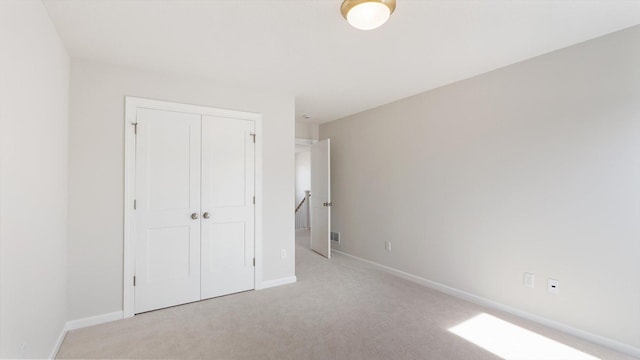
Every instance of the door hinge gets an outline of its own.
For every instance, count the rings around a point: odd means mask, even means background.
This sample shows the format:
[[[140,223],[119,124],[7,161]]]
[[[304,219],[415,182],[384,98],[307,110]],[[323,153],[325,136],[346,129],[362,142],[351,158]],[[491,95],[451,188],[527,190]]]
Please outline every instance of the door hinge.
[[[137,135],[137,129],[138,123],[132,123],[132,124],[134,127],[134,135]]]
[[[133,286],[136,286],[136,276],[133,276]]]
[[[253,258],[253,265],[255,268],[255,258]]]
[[[137,200],[134,199],[133,204],[133,209],[135,210],[137,207]]]
[[[256,134],[253,133],[249,135],[252,136],[253,140],[253,143],[257,142],[256,141]]]
[[[254,206],[256,202],[255,197],[256,196],[253,196],[253,202]]]

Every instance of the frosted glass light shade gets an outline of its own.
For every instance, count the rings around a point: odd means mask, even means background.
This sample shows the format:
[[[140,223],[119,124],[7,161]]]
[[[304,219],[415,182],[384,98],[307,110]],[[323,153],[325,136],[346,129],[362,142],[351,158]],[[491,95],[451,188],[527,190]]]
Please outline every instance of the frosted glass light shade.
[[[341,10],[342,14],[353,27],[362,30],[372,30],[384,24],[389,18],[392,13],[395,9],[395,0],[345,0],[342,5]]]

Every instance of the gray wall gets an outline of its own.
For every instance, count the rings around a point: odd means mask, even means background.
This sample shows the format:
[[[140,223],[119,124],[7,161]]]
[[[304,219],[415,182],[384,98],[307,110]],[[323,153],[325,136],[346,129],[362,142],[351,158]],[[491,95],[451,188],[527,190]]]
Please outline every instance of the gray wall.
[[[67,313],[67,267],[66,262],[67,240],[67,193],[69,57],[40,1],[0,1],[0,101],[0,358],[45,358],[51,355],[62,333]]]
[[[69,320],[122,311],[123,263],[124,99],[126,95],[252,112],[263,113],[262,145],[263,149],[263,200],[256,205],[263,208],[263,235],[262,268],[264,281],[286,278],[295,275],[294,220],[291,204],[295,190],[294,150],[294,97],[289,95],[253,93],[245,90],[224,88],[211,81],[170,76],[84,61],[74,60],[71,67],[71,80],[69,192]],[[289,256],[285,259],[280,258],[280,249],[286,249]]]
[[[332,138],[333,229],[342,233],[342,244],[336,249],[602,336],[640,348],[640,65],[640,27],[635,27],[320,126],[320,139]],[[553,295],[546,292],[547,277],[560,280],[560,295]],[[523,271],[536,273],[536,288],[522,286]],[[392,252],[385,251],[384,241],[392,241]]]

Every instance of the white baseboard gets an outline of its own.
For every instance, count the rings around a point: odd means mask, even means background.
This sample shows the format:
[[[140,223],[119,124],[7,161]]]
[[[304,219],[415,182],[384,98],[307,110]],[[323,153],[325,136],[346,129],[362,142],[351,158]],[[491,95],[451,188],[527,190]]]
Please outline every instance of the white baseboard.
[[[95,316],[68,321],[66,322],[52,351],[49,358],[54,360],[63,342],[66,335],[69,330],[74,330],[91,326],[105,323],[118,320],[123,319],[123,311],[117,311],[111,313],[103,314]]]
[[[387,266],[340,251],[336,250],[332,251],[351,258],[358,261],[369,264],[385,272],[407,280],[471,302],[518,316],[532,321],[586,340],[599,345],[610,348],[619,352],[640,358],[640,349],[630,345],[608,338],[598,335],[537,315],[485,298],[439,283]]]
[[[62,328],[58,338],[49,356],[49,359],[55,359],[56,356],[63,342],[67,332],[66,325],[66,323]]]
[[[123,319],[123,311],[118,311],[110,313],[95,316],[68,321],[66,324],[66,330],[73,330],[91,326],[101,324],[118,320]]]
[[[291,276],[289,277],[272,280],[267,281],[263,281],[256,289],[257,290],[265,289],[278,286],[285,285],[297,282],[297,277],[295,276]]]

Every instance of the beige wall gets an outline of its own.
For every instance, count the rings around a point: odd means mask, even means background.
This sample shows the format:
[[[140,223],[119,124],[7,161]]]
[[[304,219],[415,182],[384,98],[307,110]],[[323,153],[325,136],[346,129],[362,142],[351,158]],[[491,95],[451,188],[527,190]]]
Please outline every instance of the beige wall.
[[[77,319],[122,310],[123,242],[124,122],[124,99],[126,95],[252,112],[263,113],[263,202],[258,204],[263,210],[263,281],[294,276],[294,221],[291,205],[294,189],[294,97],[289,95],[259,94],[246,91],[222,88],[210,81],[173,77],[84,61],[73,61],[71,69],[71,86],[69,200],[69,320]],[[280,249],[287,249],[288,259],[280,259]]]
[[[37,1],[0,1],[0,41],[2,45],[0,62],[0,358],[45,358],[50,356],[60,337],[67,317],[67,265],[66,261],[67,241],[67,191],[69,58],[41,2]]]
[[[339,250],[602,336],[640,348],[640,70],[640,26],[597,39],[320,126],[321,139],[332,138],[333,230],[342,232]],[[546,292],[547,277],[560,280],[560,294],[555,296]],[[536,287],[532,289],[522,286],[523,271],[536,273]],[[384,251],[384,241],[392,241],[392,252]]]

